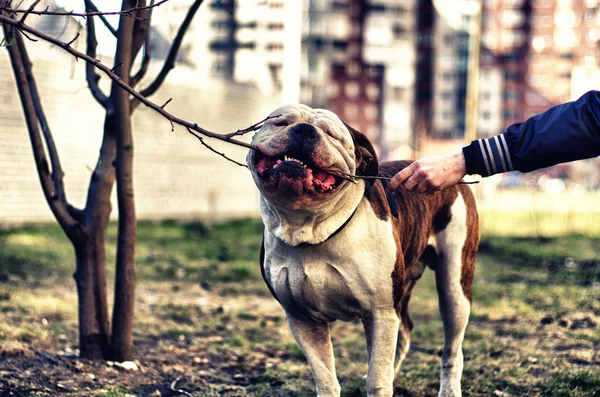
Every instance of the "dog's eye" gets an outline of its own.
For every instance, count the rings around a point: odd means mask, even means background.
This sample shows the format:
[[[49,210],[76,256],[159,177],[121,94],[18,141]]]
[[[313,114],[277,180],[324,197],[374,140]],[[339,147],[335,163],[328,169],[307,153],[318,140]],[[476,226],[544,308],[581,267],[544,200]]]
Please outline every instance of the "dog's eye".
[[[278,127],[284,127],[289,125],[288,121],[286,120],[281,120],[274,123],[274,125]]]

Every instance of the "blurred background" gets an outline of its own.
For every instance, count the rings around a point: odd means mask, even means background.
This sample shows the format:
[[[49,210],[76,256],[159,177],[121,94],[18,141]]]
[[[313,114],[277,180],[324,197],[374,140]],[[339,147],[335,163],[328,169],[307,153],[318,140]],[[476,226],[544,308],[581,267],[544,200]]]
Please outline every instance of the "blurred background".
[[[368,135],[383,160],[410,159],[460,148],[474,139],[499,134],[511,123],[519,122],[556,104],[575,99],[588,90],[600,88],[600,7],[597,0],[489,0],[485,1],[377,0],[205,0],[189,30],[175,67],[163,87],[152,99],[161,104],[171,97],[170,112],[215,132],[231,132],[257,122],[281,104],[300,102],[335,111],[341,118]],[[136,204],[140,219],[200,219],[210,221],[238,217],[258,217],[258,194],[247,170],[210,153],[183,129],[172,131],[169,122],[149,109],[139,108],[134,118]],[[476,187],[484,234],[553,235],[567,233],[600,234],[600,162],[598,158],[551,167],[531,174],[511,173],[484,179]],[[104,112],[90,96],[85,79],[85,66],[61,50],[43,42],[28,43],[38,84],[63,162],[67,192],[74,205],[82,205],[100,144]],[[22,113],[6,51],[0,51],[0,95],[3,106],[0,123],[0,223],[8,225],[54,221],[40,189]],[[170,0],[153,11],[151,32],[153,61],[148,79],[160,68],[173,38],[192,0]],[[86,20],[70,17],[31,17],[27,19],[34,27],[69,42]],[[99,58],[108,64],[114,52],[114,38],[98,23]],[[216,142],[210,145],[243,163],[245,150]],[[82,1],[42,1],[52,9],[80,10]],[[104,11],[120,9],[119,1],[107,1],[97,5]],[[85,39],[80,38],[73,45],[84,51]]]

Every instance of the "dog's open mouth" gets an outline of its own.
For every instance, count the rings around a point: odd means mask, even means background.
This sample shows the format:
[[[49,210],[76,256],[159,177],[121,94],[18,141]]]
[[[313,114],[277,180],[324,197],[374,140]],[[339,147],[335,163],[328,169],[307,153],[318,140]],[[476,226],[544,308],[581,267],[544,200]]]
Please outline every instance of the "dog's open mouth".
[[[257,151],[255,154],[254,166],[258,174],[264,182],[276,188],[293,190],[298,193],[315,192],[325,193],[335,191],[343,180],[334,175],[326,170],[320,168],[309,158],[299,153],[285,153],[275,156],[268,156]]]

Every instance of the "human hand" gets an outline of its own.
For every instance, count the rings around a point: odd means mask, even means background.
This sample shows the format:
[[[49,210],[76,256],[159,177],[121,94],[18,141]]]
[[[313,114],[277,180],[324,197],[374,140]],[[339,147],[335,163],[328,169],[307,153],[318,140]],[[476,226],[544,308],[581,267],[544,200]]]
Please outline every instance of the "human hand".
[[[466,175],[466,166],[464,156],[461,150],[454,153],[444,155],[424,157],[414,162],[399,172],[393,177],[388,185],[390,189],[395,190],[401,187],[408,191],[415,191],[421,193],[428,192],[439,191],[456,184]]]

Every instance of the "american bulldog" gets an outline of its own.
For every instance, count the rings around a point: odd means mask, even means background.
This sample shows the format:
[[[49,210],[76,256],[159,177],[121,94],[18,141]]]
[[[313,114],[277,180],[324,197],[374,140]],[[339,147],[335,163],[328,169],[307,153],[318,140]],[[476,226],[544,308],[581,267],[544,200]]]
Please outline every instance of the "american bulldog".
[[[442,356],[440,396],[460,396],[463,365],[462,343],[469,316],[475,258],[479,240],[478,216],[473,195],[467,186],[459,185],[440,192],[425,194],[386,190],[386,180],[349,178],[344,175],[391,177],[409,163],[389,162],[379,164],[373,147],[365,136],[344,123],[332,112],[303,105],[289,105],[276,110],[251,140],[258,150],[250,150],[247,162],[260,193],[260,212],[265,226],[261,260],[262,274],[271,292],[285,310],[291,331],[310,364],[319,396],[339,396],[341,389],[336,376],[329,324],[336,320],[349,321],[360,319],[364,325],[368,352],[367,392],[369,396],[392,396],[394,379],[410,347],[410,332],[413,326],[408,310],[411,291],[427,265],[435,271],[440,310],[444,326],[445,342]]]

